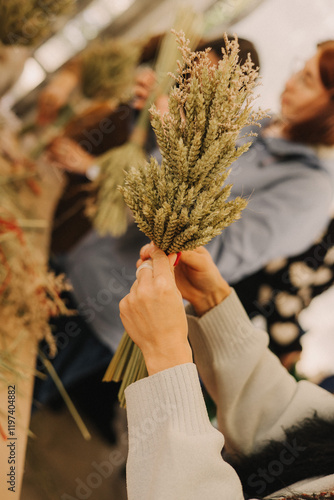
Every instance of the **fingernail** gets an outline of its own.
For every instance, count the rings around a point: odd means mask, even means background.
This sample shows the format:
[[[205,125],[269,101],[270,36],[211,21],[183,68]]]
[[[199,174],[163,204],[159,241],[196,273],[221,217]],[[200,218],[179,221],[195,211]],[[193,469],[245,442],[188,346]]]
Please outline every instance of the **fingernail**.
[[[177,255],[174,265],[175,268],[178,264],[181,257],[182,252],[178,252]]]

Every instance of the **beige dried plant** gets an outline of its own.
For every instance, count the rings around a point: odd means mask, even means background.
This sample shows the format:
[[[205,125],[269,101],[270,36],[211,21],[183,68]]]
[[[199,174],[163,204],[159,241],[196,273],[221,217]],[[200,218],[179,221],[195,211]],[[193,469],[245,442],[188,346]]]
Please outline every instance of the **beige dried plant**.
[[[263,115],[262,111],[252,112],[253,91],[257,83],[258,72],[249,59],[240,67],[238,55],[239,49],[237,38],[231,41],[225,36],[226,47],[217,68],[210,62],[208,51],[192,52],[183,34],[177,34],[182,56],[175,79],[176,83],[169,96],[169,112],[162,115],[152,106],[152,122],[162,156],[161,166],[154,158],[130,170],[126,176],[124,186],[120,189],[140,229],[160,248],[168,254],[193,249],[205,244],[239,218],[248,201],[239,197],[228,200],[232,186],[225,184],[233,162],[249,148],[250,142],[238,148],[236,143],[242,129],[248,125],[256,123]],[[121,405],[125,404],[124,389],[131,383],[145,375],[145,366],[143,358],[139,350],[125,333],[105,376],[105,380],[123,380],[119,395]]]

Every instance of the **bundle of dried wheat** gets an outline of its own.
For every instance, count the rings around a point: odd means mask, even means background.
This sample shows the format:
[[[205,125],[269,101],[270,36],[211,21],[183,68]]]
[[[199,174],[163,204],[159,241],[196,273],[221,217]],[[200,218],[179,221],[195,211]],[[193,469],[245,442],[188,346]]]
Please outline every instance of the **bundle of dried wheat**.
[[[216,68],[211,63],[207,52],[192,52],[183,35],[178,35],[183,60],[179,65],[178,74],[175,78],[177,85],[171,92],[169,100],[169,112],[162,116],[153,108],[152,124],[156,133],[163,160],[161,167],[155,159],[130,170],[121,189],[127,204],[130,208],[139,227],[159,247],[167,253],[189,250],[206,244],[239,217],[248,202],[240,197],[227,201],[232,186],[224,184],[233,162],[249,148],[249,143],[237,148],[236,143],[242,128],[257,121],[264,114],[252,112],[252,97],[258,74],[250,60],[240,67],[238,60],[238,39],[231,42],[225,37],[226,48],[223,52],[223,57]],[[126,332],[106,374],[105,380],[123,380],[120,392],[120,400],[124,405],[124,389],[145,373],[143,357]]]

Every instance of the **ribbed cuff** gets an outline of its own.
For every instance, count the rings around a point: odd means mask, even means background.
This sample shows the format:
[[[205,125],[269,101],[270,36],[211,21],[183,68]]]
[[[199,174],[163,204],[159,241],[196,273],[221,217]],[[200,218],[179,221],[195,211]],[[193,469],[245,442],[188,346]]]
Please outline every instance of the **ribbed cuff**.
[[[166,428],[171,429],[176,432],[180,432],[189,435],[198,435],[212,431],[200,386],[197,369],[193,363],[186,363],[163,371],[131,384],[125,391],[129,432],[129,443],[132,450],[136,447],[136,453],[144,455],[154,451],[157,441],[161,441],[161,432],[166,435]]]
[[[99,165],[95,164],[89,166],[87,170],[85,175],[89,180],[94,181],[99,175],[101,170]]]
[[[215,358],[229,358],[234,357],[249,347],[249,345],[259,342],[263,343],[263,341],[268,342],[268,335],[253,326],[236,293],[232,288],[231,294],[217,306],[197,320],[209,350],[215,355]]]

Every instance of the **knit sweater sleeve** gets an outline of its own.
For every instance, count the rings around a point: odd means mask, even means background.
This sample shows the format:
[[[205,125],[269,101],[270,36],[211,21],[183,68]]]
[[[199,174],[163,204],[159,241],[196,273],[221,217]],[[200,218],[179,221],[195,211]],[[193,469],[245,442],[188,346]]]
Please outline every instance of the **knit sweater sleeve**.
[[[217,405],[217,415],[219,427],[226,439],[226,450],[231,453],[238,452],[247,454],[263,446],[268,439],[282,439],[284,435],[283,429],[290,427],[304,418],[312,416],[316,410],[319,415],[324,417],[334,414],[334,397],[326,391],[307,381],[296,382],[281,364],[276,356],[268,350],[268,335],[264,332],[254,328],[234,291],[219,305],[200,318],[189,316],[189,337],[194,353],[194,359],[204,383]]]
[[[221,450],[224,444],[224,436],[211,426],[206,410],[195,365],[189,362],[161,372],[130,385],[126,390],[126,397],[129,437],[129,451],[127,463],[127,480],[128,500],[202,500],[206,498],[213,500],[243,500],[241,483],[234,469],[221,458]]]

